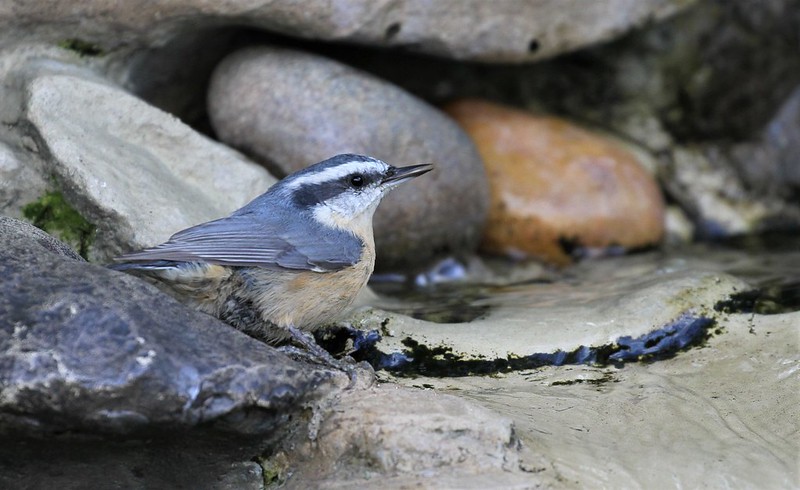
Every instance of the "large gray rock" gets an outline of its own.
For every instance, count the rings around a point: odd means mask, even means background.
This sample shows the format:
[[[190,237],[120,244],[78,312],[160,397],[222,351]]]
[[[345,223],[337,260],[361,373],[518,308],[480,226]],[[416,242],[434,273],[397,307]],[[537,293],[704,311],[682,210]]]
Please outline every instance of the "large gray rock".
[[[267,189],[275,180],[260,166],[248,160],[238,153],[201,135],[171,116],[126,93],[121,89],[75,69],[70,72],[48,68],[34,69],[18,76],[24,96],[21,119],[27,123],[25,131],[37,142],[37,153],[44,155],[50,172],[58,177],[56,187],[79,213],[98,229],[90,255],[93,260],[106,261],[124,251],[159,244],[177,231],[199,223],[227,215]]]
[[[230,470],[233,462],[249,460],[291,425],[290,420],[308,402],[332,392],[332,373],[301,365],[263,344],[202,313],[190,310],[138,279],[81,261],[61,243],[31,226],[9,218],[0,218],[0,438],[0,487],[67,488],[78,483],[87,487],[205,487]],[[249,475],[252,469],[238,468]]]
[[[468,136],[451,120],[422,101],[391,85],[332,60],[291,50],[263,47],[246,49],[232,55],[220,64],[212,79],[209,95],[209,114],[220,139],[290,173],[338,153],[364,153],[398,166],[427,162],[435,163],[435,171],[391,193],[374,216],[378,267],[387,268],[423,263],[438,253],[455,253],[474,250],[488,210],[488,185],[482,163]]]
[[[421,0],[364,0],[341,2],[276,2],[242,1],[220,3],[208,0],[106,2],[69,0],[54,4],[45,2],[14,2],[0,7],[0,31],[6,39],[47,39],[54,42],[77,38],[97,44],[95,48],[106,52],[130,46],[141,47],[161,45],[177,32],[195,30],[202,26],[246,25],[302,38],[352,42],[380,46],[396,46],[449,57],[495,61],[522,61],[538,59],[610,39],[646,22],[668,16],[690,4],[693,0],[607,0],[588,2],[581,0],[548,0],[488,2],[481,0],[446,0],[433,3]]]

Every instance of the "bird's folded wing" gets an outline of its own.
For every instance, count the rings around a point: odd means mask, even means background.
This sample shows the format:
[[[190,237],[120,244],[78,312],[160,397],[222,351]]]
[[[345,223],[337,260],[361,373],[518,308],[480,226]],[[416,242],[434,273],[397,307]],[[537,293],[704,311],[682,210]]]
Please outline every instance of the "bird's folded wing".
[[[336,271],[354,265],[359,260],[362,250],[362,242],[352,234],[337,230],[326,230],[321,232],[313,227],[309,221],[301,218],[278,222],[281,217],[267,218],[246,214],[232,216],[198,225],[175,234],[167,242],[152,248],[124,255],[114,260],[145,265],[149,262],[167,261],[182,262],[202,262],[230,266],[245,266],[275,269],[310,270],[320,272]]]

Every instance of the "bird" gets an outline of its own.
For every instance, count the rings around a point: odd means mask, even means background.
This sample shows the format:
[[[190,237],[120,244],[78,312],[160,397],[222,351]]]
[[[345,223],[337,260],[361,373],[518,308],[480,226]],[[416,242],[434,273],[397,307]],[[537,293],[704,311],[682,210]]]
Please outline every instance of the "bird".
[[[306,357],[332,367],[347,370],[343,364],[318,345],[311,334],[332,320],[350,305],[371,276],[375,262],[373,216],[383,197],[397,186],[432,170],[432,163],[395,167],[375,158],[354,154],[340,154],[289,175],[272,186],[268,190],[228,216],[179,231],[161,245],[119,256],[109,267],[146,279],[185,304],[211,315],[248,334],[270,344],[278,344],[293,340],[305,349]],[[298,354],[303,352],[287,345],[287,352]]]

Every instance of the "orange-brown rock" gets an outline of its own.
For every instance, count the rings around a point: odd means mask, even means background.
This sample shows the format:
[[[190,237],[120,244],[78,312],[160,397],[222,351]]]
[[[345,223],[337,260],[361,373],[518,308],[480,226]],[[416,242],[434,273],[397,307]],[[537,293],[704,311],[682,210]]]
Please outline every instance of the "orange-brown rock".
[[[570,263],[570,246],[600,249],[615,246],[633,248],[658,243],[664,232],[664,201],[658,185],[633,154],[620,143],[557,117],[538,115],[480,100],[460,100],[444,108],[472,137],[485,163],[492,193],[492,206],[482,245],[483,251],[514,256],[531,256],[560,265]]]

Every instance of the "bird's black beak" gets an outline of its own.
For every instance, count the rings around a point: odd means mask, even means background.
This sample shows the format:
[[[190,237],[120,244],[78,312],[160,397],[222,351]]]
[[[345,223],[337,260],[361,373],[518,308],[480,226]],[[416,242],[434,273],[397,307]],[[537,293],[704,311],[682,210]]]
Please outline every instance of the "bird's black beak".
[[[381,184],[386,184],[391,187],[393,187],[411,179],[427,173],[433,169],[433,164],[418,164],[420,165],[415,165],[397,168],[392,167],[384,178]]]

